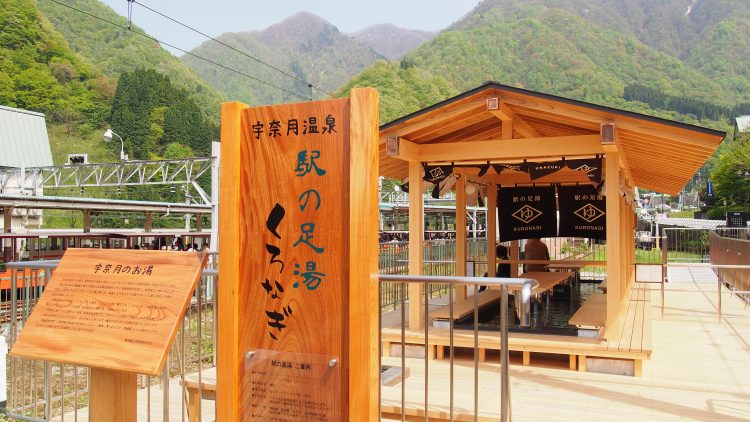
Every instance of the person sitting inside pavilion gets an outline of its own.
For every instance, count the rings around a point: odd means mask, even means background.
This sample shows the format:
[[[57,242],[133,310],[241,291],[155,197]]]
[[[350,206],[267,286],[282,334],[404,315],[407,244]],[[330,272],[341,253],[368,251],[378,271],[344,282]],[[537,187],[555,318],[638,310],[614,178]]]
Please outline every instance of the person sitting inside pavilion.
[[[524,260],[549,260],[550,258],[549,251],[547,245],[538,238],[532,238],[527,240],[525,248],[525,253]],[[524,264],[524,272],[544,272],[548,271],[546,264],[540,264]]]

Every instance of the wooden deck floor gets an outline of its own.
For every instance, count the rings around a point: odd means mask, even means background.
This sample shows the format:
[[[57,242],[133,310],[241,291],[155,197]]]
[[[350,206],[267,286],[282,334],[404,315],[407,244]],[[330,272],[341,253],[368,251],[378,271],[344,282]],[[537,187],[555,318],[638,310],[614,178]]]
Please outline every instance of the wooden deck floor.
[[[163,412],[164,397],[160,386],[155,385],[148,389],[142,389],[138,390],[137,399],[137,418],[138,422],[156,421],[164,421]],[[169,416],[168,420],[171,422],[184,422],[188,421],[187,407],[187,398],[181,401],[182,388],[180,382],[180,377],[170,379],[169,392]],[[52,422],[64,422],[68,421],[89,422],[89,409],[86,407],[78,410],[77,416],[72,412],[66,413],[63,418],[59,416],[52,418]],[[201,422],[211,422],[215,421],[215,401],[205,399],[201,401]]]
[[[652,318],[653,352],[650,360],[644,361],[642,378],[568,371],[564,362],[556,367],[553,361],[546,367],[530,367],[511,365],[513,421],[573,421],[577,422],[638,421],[710,421],[737,422],[750,420],[750,309],[745,310],[739,300],[726,293],[723,303],[724,318],[719,322],[716,315],[716,284],[681,283],[666,285],[666,305],[663,318],[658,307],[658,289],[651,289],[652,300],[648,306]],[[497,421],[499,405],[499,369],[496,363],[481,363],[479,415]],[[431,360],[429,364],[430,411],[446,414],[448,403],[448,362]],[[455,403],[462,413],[471,415],[473,408],[473,362],[463,361],[456,365]],[[407,380],[407,410],[420,415],[424,400],[424,360],[408,359],[411,375]],[[383,387],[383,400],[388,411],[400,406],[401,387]],[[399,364],[401,358],[385,358],[386,363]]]

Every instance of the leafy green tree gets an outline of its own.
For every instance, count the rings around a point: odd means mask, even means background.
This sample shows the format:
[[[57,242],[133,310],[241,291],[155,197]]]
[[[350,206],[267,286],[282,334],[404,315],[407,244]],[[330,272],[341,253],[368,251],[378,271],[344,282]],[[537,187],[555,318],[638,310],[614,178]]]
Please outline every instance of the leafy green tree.
[[[746,133],[730,143],[721,151],[714,168],[711,177],[714,182],[716,194],[719,198],[726,201],[728,205],[733,207],[734,209],[739,208],[746,209],[750,208],[750,133]]]
[[[164,150],[163,159],[177,159],[188,158],[193,157],[193,150],[188,146],[180,143],[174,142],[166,145]]]
[[[196,104],[191,98],[183,97],[169,107],[164,116],[164,131],[163,144],[180,143],[190,147],[192,151],[202,155],[206,155],[210,153],[210,144],[212,136],[212,127],[208,122],[203,119],[200,110]]]

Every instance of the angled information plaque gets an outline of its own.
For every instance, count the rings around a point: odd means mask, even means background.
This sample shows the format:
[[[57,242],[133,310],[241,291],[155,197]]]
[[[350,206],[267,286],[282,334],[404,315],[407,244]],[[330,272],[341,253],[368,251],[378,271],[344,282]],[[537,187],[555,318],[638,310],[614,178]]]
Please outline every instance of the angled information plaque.
[[[205,254],[192,252],[97,249],[68,249],[64,255],[11,351],[12,356],[58,362],[111,370],[154,375],[159,374],[191,298],[205,261]]]
[[[342,421],[341,412],[337,402],[341,393],[341,367],[337,358],[330,356],[316,355],[270,350],[256,349],[246,353],[243,377],[243,395],[241,405],[245,411],[243,421],[249,422],[260,420],[265,421],[288,422],[304,421],[311,422],[331,422]]]

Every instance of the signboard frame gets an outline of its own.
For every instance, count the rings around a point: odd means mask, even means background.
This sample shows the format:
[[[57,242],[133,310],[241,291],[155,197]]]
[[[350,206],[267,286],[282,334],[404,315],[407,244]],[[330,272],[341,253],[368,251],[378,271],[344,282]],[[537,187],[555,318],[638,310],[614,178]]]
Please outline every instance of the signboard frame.
[[[89,390],[89,419],[118,422],[135,422],[137,418],[137,374],[159,375],[163,367],[208,257],[205,253],[187,252],[82,248],[71,248],[66,251],[10,352],[13,357],[43,360],[90,367]]]
[[[372,88],[354,88],[349,98],[253,108],[240,103],[223,103],[221,120],[220,257],[218,301],[223,304],[219,315],[217,389],[218,422],[243,420],[245,410],[240,405],[243,388],[242,372],[246,353],[257,349],[336,356],[341,366],[341,394],[337,401],[343,420],[376,419],[378,414],[378,283],[377,279],[378,199],[378,93]],[[333,302],[314,305],[315,300],[295,301],[289,321],[279,333],[279,326],[268,326],[268,317],[258,322],[258,307],[251,308],[249,303],[273,304],[263,285],[269,262],[283,259],[286,273],[268,282],[280,299],[295,288],[289,276],[295,262],[303,267],[308,255],[297,260],[293,255],[273,256],[277,250],[288,255],[294,245],[288,245],[289,232],[284,232],[281,240],[274,236],[283,232],[273,230],[268,240],[273,254],[256,238],[250,240],[250,232],[267,236],[268,220],[279,221],[280,211],[270,220],[275,205],[264,200],[276,197],[291,217],[282,224],[270,224],[275,229],[288,230],[301,222],[294,207],[299,198],[269,196],[267,190],[300,193],[289,188],[290,183],[298,185],[289,150],[276,157],[264,145],[250,142],[271,142],[271,122],[276,129],[281,121],[282,129],[279,140],[286,138],[285,148],[294,147],[297,154],[307,150],[306,158],[323,157],[334,151],[341,157],[340,171],[329,173],[339,175],[317,182],[338,187],[340,191],[335,197],[323,198],[325,202],[340,207],[339,220],[325,218],[325,213],[313,217],[325,220],[314,220],[316,241],[326,239],[325,230],[339,231],[341,245],[315,245],[321,248],[330,248],[337,258],[336,271],[340,271],[340,284],[335,283],[337,299]],[[332,143],[288,133],[290,120],[296,120],[302,134],[303,122],[309,126],[313,116],[322,124],[330,115],[335,119],[340,138]],[[316,312],[329,314],[328,319],[339,321],[333,351],[316,339],[316,334],[299,319]],[[254,166],[252,174],[256,179],[248,179],[248,166]],[[335,109],[344,112],[340,117],[328,111]],[[261,302],[253,296],[257,293],[264,296]],[[299,293],[289,293],[289,297],[301,297]],[[260,308],[263,313],[278,310]],[[251,198],[250,195],[259,195],[266,199]]]

